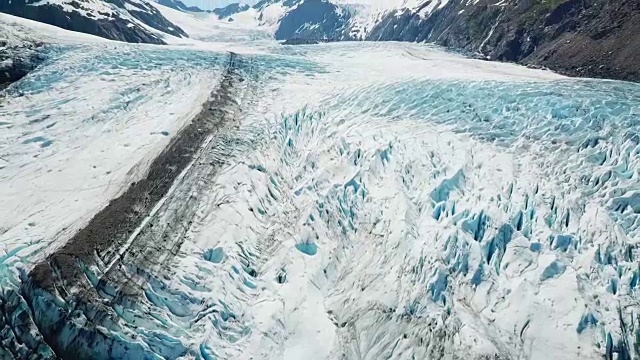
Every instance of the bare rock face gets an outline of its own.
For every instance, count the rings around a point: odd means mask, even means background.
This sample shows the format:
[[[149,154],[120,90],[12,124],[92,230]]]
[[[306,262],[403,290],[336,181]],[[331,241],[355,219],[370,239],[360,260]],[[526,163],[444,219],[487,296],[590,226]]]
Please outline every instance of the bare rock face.
[[[179,37],[187,37],[186,33],[180,28],[169,21],[153,6],[143,1],[117,0],[105,0],[97,2],[91,2],[84,0],[69,0],[62,4],[39,4],[33,0],[11,0],[13,1],[0,3],[0,12],[6,13],[60,27],[69,30],[95,35],[109,39],[137,43],[165,44],[160,34],[164,33]],[[157,33],[149,30],[144,25],[160,31]]]
[[[592,1],[590,5],[573,0],[560,6],[550,13],[545,20],[544,40],[540,47],[524,61],[528,63],[541,64],[554,69],[558,69],[571,75],[582,76],[611,78],[635,81],[640,81],[640,20],[640,2],[634,0],[612,1]]]

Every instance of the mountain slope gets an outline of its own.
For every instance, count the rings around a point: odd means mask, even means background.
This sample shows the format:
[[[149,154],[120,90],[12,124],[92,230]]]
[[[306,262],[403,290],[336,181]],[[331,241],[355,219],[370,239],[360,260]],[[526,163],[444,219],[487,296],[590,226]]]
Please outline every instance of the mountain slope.
[[[183,3],[182,1],[178,0],[157,0],[157,3],[174,9],[177,10],[188,12],[202,12],[205,11],[196,6],[189,6]]]
[[[294,38],[325,40],[332,40],[343,39],[348,36],[348,22],[351,15],[347,12],[342,12],[338,6],[322,0],[307,0],[298,4],[288,12],[280,21],[279,26],[275,34],[276,39],[283,40]]]
[[[9,15],[0,13],[0,90],[12,83],[21,79],[34,69],[46,59],[45,45],[52,42],[59,43],[95,43],[108,42],[108,40],[89,35],[71,32],[48,25]]]
[[[640,28],[640,2],[633,0],[533,0],[529,1],[497,0],[480,0],[472,2],[465,0],[436,0],[424,2],[420,7],[388,12],[366,36],[367,40],[382,41],[386,40],[431,42],[473,53],[479,53],[491,59],[543,66],[574,76],[603,77],[640,81]]]
[[[100,36],[108,39],[138,43],[164,44],[163,33],[179,37],[187,37],[186,33],[179,27],[167,20],[154,6],[143,0],[11,0],[13,1],[0,3],[0,12],[6,13],[56,26],[65,29]]]
[[[350,27],[349,22],[351,15],[349,11],[344,11],[343,7],[326,0],[263,0],[252,6],[236,3],[223,8],[212,10],[221,19],[227,19],[234,22],[236,18],[250,21],[265,29],[269,29],[277,40],[287,40],[298,39],[309,41],[345,40],[350,39],[349,31]]]
[[[211,11],[213,14],[217,15],[219,19],[229,18],[231,16],[235,14],[249,10],[250,6],[246,4],[234,3],[222,8],[217,8]]]
[[[271,20],[276,39],[287,40],[291,43],[305,43],[332,40],[403,41],[434,43],[492,60],[515,62],[528,65],[547,67],[568,75],[640,81],[640,21],[640,1],[634,0],[417,0],[376,1],[372,0],[264,0],[250,9],[237,8],[246,13],[253,12],[258,19],[264,19],[266,10],[277,9],[276,18]]]

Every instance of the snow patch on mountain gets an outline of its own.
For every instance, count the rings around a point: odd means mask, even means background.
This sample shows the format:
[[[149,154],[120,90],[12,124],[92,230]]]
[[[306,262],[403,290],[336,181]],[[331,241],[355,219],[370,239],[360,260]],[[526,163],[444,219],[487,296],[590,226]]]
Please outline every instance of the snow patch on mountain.
[[[416,0],[399,0],[395,1],[377,0],[265,0],[252,7],[243,7],[238,4],[233,4],[219,11],[220,13],[227,12],[227,9],[234,8],[234,13],[227,16],[231,20],[243,19],[246,23],[247,18],[257,20],[258,25],[269,29],[275,33],[278,29],[282,32],[283,23],[298,23],[298,28],[286,30],[287,34],[295,34],[284,38],[300,37],[311,40],[315,38],[337,40],[363,40],[376,25],[387,15],[391,13],[408,11],[427,17],[436,10],[445,6],[449,0],[436,0],[432,1]],[[315,9],[306,13],[296,10],[296,9],[316,7]],[[331,31],[319,32],[315,30],[324,26]],[[340,26],[334,26],[335,19],[340,19]]]
[[[350,23],[351,29],[350,33],[353,38],[360,40],[365,38],[368,33],[382,18],[386,13],[406,9],[414,9],[421,5],[426,0],[397,0],[393,1],[381,0],[331,0],[331,2],[339,6],[352,15]],[[437,0],[431,3],[437,4]]]
[[[282,4],[278,3],[274,3],[265,6],[259,9],[259,20],[261,25],[265,25],[270,27],[275,26],[278,22],[287,12],[291,10],[296,7],[287,7]]]
[[[6,13],[57,26],[69,30],[87,33],[115,40],[160,44],[164,43],[163,38],[169,35],[177,37],[187,37],[186,33],[176,25],[170,22],[149,2],[142,0],[38,0],[22,2],[7,2],[0,4],[0,11]]]
[[[73,32],[54,26],[47,24],[26,19],[8,14],[0,13],[0,27],[1,39],[11,44],[44,42],[42,43],[72,44],[91,43],[103,43],[110,41],[103,38],[88,34]]]
[[[286,0],[281,0],[279,1],[263,1],[258,3],[251,7],[247,6],[242,6],[235,9],[234,13],[229,13],[221,14],[221,18],[230,21],[236,22],[247,25],[254,25],[272,33],[276,31],[280,21],[285,15],[289,11],[295,8],[296,5],[291,6],[287,3],[293,3],[296,1]]]
[[[56,5],[61,7],[62,10],[66,12],[77,12],[86,17],[91,17],[97,19],[110,19],[119,13],[114,5],[105,2],[101,0],[86,0],[80,3],[67,0],[38,0],[27,5],[29,6]]]

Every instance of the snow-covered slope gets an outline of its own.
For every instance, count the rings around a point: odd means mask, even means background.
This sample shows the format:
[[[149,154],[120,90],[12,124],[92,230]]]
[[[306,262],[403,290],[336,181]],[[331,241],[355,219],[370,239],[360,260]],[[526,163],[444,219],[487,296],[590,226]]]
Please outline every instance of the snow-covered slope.
[[[369,32],[388,14],[400,11],[407,11],[418,12],[423,16],[427,16],[435,9],[444,6],[448,0],[436,0],[432,1],[416,0],[331,0],[331,2],[339,6],[352,15],[349,26],[350,28],[350,34],[353,39],[361,40],[365,39]],[[422,4],[429,3],[426,7]]]
[[[20,79],[26,75],[46,58],[40,52],[47,42],[66,43],[75,44],[85,42],[104,42],[104,39],[82,34],[68,32],[58,28],[5,14],[0,14],[0,88],[4,88],[11,83]]]
[[[447,1],[428,2],[428,6],[421,0],[264,0],[251,7],[237,3],[215,11],[222,18],[250,17],[257,20],[258,26],[269,27],[273,28],[276,38],[285,40],[293,38],[327,40],[364,40],[370,31],[386,16],[392,13],[406,11],[419,13],[423,16],[427,17],[434,11],[446,5]]]
[[[205,11],[201,9],[196,6],[189,6],[183,3],[182,1],[178,0],[154,0],[158,3],[164,6],[166,6],[172,8],[176,10],[188,12],[202,12]]]
[[[6,14],[0,13],[0,28],[2,36],[2,40],[9,44],[26,43],[54,43],[71,45],[75,44],[98,43],[105,43],[110,41],[93,35],[92,35],[65,30],[58,27]]]
[[[258,26],[271,30],[271,32],[275,32],[279,25],[279,22],[286,13],[296,6],[299,1],[295,0],[266,0],[259,2],[252,7],[236,14],[232,16],[235,21],[242,21],[247,22],[250,18],[257,22]]]
[[[168,21],[152,4],[144,0],[24,0],[20,1],[7,1],[0,3],[0,12],[6,13],[60,27],[64,29],[95,35],[114,40],[160,44],[164,43],[163,38],[166,34],[179,37],[186,37],[187,35],[182,29]]]
[[[8,322],[15,324],[8,316],[9,290],[18,278],[20,269],[44,257],[66,241],[68,235],[78,230],[93,214],[144,173],[147,165],[166,145],[178,130],[190,120],[217,81],[224,57],[220,55],[185,51],[158,52],[152,48],[133,47],[82,34],[65,31],[55,27],[0,14],[0,28],[15,41],[38,39],[45,41],[57,40],[41,49],[46,60],[39,68],[8,88],[0,99],[0,199],[0,312],[1,334],[0,358],[5,359],[14,345],[27,350],[26,346],[14,343],[15,337],[6,333]],[[17,351],[12,355],[19,359],[37,359],[36,355]]]
[[[329,2],[321,0],[263,0],[251,7],[239,4],[233,4],[221,9],[214,10],[220,19],[233,22],[238,21],[246,24],[250,23],[271,33],[278,39],[282,40],[297,36],[302,31],[307,31],[322,27],[327,27],[317,34],[313,32],[303,34],[304,37],[318,37],[325,38],[338,32],[344,21],[339,17],[340,9]],[[341,22],[336,26],[336,21]]]

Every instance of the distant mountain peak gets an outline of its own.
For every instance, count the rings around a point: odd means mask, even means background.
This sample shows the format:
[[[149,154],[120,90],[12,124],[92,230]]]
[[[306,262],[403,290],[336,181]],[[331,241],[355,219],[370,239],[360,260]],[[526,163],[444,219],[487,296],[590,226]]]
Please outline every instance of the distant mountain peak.
[[[177,10],[189,12],[203,12],[205,11],[196,6],[188,6],[181,1],[179,0],[156,0],[157,3],[164,6]]]
[[[249,10],[251,8],[249,5],[242,3],[233,3],[229,5],[221,8],[217,8],[211,11],[211,13],[216,14],[220,20],[221,19],[227,18],[235,14]]]

